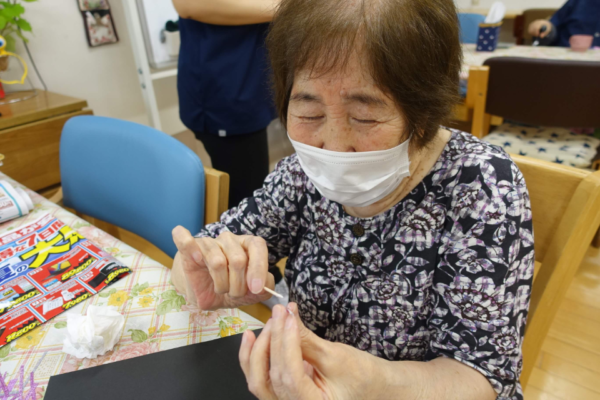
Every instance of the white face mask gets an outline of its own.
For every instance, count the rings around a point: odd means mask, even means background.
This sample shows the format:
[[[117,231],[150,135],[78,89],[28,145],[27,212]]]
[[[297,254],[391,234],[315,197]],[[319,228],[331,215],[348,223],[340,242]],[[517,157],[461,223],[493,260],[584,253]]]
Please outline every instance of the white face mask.
[[[352,207],[363,207],[368,206],[382,199],[395,190],[404,178],[410,176],[408,150],[410,139],[391,149],[379,151],[361,152],[338,152],[326,150],[311,146],[290,139],[304,172],[322,195],[330,200]]]

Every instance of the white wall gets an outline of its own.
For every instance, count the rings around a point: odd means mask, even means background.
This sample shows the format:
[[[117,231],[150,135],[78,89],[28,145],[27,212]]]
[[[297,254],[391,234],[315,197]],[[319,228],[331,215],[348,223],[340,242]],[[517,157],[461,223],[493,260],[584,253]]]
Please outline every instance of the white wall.
[[[108,116],[143,123],[148,123],[136,72],[134,60],[130,45],[123,7],[121,0],[111,0],[112,13],[119,38],[119,43],[92,48],[88,46],[82,18],[76,0],[41,0],[33,3],[25,3],[26,11],[25,17],[30,21],[34,33],[30,38],[29,46],[38,68],[50,91],[85,99],[96,115]],[[184,130],[178,116],[176,77],[170,77],[155,83],[164,131],[171,134]],[[19,54],[26,56],[25,50],[18,46],[17,50]],[[38,88],[42,86],[34,79]]]
[[[567,0],[502,0],[509,10],[513,9],[522,10],[532,8],[560,8]],[[455,2],[459,8],[477,7],[478,8],[486,8],[498,0],[455,0]]]

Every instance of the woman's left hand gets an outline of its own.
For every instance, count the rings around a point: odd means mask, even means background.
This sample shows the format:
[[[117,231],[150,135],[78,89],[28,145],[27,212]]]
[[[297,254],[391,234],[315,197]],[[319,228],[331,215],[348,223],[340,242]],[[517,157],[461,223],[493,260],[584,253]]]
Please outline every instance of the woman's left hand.
[[[367,353],[343,344],[329,342],[318,337],[304,326],[298,316],[298,309],[295,303],[288,305],[291,315],[282,305],[274,306],[273,315],[257,339],[252,331],[245,331],[239,355],[241,366],[247,380],[250,391],[261,400],[279,399],[283,400],[320,399],[332,400],[337,399],[362,399],[379,397],[376,392],[382,386],[384,361]]]

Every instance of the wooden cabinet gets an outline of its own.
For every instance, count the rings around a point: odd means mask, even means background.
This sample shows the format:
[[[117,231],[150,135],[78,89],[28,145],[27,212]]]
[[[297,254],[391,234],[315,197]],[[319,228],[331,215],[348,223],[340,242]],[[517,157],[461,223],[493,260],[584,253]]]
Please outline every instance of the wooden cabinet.
[[[87,101],[44,91],[40,92],[36,97],[13,104],[0,105],[0,153],[4,155],[3,166],[0,167],[0,171],[33,190],[39,191],[60,183],[59,152],[59,146],[62,129],[67,120],[74,116],[93,114],[92,110],[87,109]]]

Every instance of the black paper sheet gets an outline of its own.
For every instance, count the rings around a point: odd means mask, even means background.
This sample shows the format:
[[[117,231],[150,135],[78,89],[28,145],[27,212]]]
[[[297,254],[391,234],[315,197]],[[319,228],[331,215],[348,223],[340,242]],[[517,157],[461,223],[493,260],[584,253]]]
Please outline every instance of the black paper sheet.
[[[248,390],[246,380],[239,364],[238,355],[242,334],[179,348],[121,361],[51,377],[44,400],[98,400],[167,399],[172,400],[237,399],[256,399]]]

